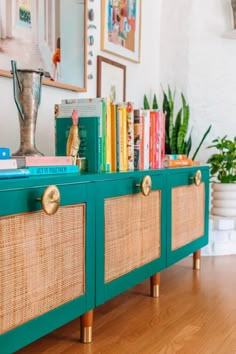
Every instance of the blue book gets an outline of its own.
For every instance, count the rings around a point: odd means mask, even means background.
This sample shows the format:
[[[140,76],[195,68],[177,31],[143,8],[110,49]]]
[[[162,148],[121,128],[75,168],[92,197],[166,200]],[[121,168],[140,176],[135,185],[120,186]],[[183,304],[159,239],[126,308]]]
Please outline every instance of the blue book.
[[[10,159],[10,149],[5,147],[0,147],[0,159]]]
[[[30,176],[30,172],[25,168],[22,168],[18,169],[12,169],[0,170],[0,179],[18,178],[24,177],[28,177]]]
[[[29,167],[27,168],[31,176],[46,175],[51,175],[68,174],[77,173],[77,175],[79,171],[79,167],[76,165],[66,165],[64,166],[41,166]]]

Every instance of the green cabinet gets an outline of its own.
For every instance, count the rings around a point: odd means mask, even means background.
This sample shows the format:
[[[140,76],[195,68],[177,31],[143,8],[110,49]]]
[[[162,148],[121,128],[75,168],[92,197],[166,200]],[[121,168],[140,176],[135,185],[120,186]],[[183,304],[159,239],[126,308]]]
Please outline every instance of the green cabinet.
[[[14,186],[13,180],[0,184],[0,288],[0,354],[7,354],[15,351],[79,316],[95,306],[94,296],[95,290],[95,269],[94,228],[95,224],[93,194],[93,184],[87,183],[80,183],[72,178],[65,178],[64,182],[58,178],[42,178],[33,180],[16,181]],[[61,205],[56,214],[49,216],[42,211],[41,198],[46,188],[51,184],[56,184],[61,196]]]
[[[30,178],[0,181],[0,354],[10,354],[77,317],[82,315],[82,328],[91,327],[91,321],[86,322],[87,316],[94,308],[138,283],[150,277],[158,282],[158,273],[162,270],[206,245],[208,240],[209,168],[202,166],[195,167],[120,173],[112,173]],[[60,207],[54,215],[48,216],[42,209],[42,197],[46,188],[56,184],[61,196]],[[152,183],[151,193],[146,197],[139,187],[147,174]],[[195,179],[199,170],[202,176],[200,182]]]
[[[96,306],[151,276],[165,267],[166,260],[165,219],[165,177],[163,173],[156,171],[149,171],[152,183],[152,190],[149,196],[145,196],[141,193],[139,185],[144,177],[147,173],[139,171],[129,176],[120,174],[119,179],[113,179],[106,181],[97,182],[96,205]]]

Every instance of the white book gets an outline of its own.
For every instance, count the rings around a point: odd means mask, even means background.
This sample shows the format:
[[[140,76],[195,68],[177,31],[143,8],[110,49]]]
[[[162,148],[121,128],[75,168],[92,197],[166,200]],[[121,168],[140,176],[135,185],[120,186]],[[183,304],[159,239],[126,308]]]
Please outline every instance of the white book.
[[[16,159],[3,159],[1,160],[0,161],[0,170],[11,169],[17,169],[17,163]]]

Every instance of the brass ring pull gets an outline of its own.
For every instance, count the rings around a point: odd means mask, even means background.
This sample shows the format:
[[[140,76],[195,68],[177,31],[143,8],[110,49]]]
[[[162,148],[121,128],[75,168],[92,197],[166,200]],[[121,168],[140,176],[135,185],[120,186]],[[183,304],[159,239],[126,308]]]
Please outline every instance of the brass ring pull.
[[[194,180],[195,185],[198,186],[201,184],[202,175],[200,170],[197,170],[195,175],[194,177],[190,177],[191,180]]]
[[[52,215],[56,213],[59,208],[60,204],[60,192],[58,188],[54,185],[51,185],[46,188],[41,198],[37,198],[38,201],[41,201],[44,212],[48,215]]]
[[[152,186],[152,181],[150,176],[148,175],[146,176],[142,179],[142,180],[140,184],[136,184],[136,187],[140,187],[141,191],[144,196],[148,196],[150,194]]]

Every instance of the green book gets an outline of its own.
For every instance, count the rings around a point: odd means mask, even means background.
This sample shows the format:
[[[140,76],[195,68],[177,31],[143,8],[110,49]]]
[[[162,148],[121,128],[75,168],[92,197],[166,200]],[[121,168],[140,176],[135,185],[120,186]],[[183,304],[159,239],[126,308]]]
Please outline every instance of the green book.
[[[94,172],[96,173],[101,171],[101,146],[100,123],[100,117],[80,117],[78,125],[79,125],[79,132],[80,142],[79,153],[79,157],[86,158],[87,164],[88,172]],[[66,118],[56,118],[55,135],[56,140],[55,149],[57,156],[66,156],[66,145],[72,121],[71,117]]]

